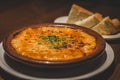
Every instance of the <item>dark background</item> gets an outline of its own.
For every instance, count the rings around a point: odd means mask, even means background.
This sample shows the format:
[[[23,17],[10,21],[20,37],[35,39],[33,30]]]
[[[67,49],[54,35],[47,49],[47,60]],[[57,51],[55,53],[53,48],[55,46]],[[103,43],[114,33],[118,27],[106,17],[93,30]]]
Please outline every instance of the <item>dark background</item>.
[[[34,24],[39,23],[54,22],[54,20],[58,17],[63,16],[67,16],[71,8],[72,4],[78,4],[78,5],[83,7],[95,13],[96,12],[97,12],[101,13],[104,17],[106,16],[110,16],[110,18],[118,18],[120,21],[120,0],[0,0],[0,41],[2,41],[2,40],[7,33],[12,30],[16,28],[22,27],[26,25]],[[97,77],[93,80],[118,80],[120,79],[119,74],[120,76],[120,56],[119,52],[120,52],[119,46],[120,48],[120,42],[119,40],[116,42],[109,43],[113,48],[115,52],[115,56],[116,56],[114,65],[111,65],[116,67],[110,67],[110,69],[101,75],[100,76],[102,77]],[[6,73],[2,70],[0,70],[0,75],[6,79],[10,80],[14,80],[9,78],[11,78],[11,76]]]

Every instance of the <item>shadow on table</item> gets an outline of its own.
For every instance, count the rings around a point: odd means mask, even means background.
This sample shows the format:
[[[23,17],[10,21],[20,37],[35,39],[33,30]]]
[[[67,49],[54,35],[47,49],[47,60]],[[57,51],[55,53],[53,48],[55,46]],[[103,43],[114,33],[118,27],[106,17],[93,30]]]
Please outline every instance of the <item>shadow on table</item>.
[[[106,70],[103,72],[91,78],[85,80],[108,80],[113,73],[113,72],[115,68],[115,60],[110,67]]]

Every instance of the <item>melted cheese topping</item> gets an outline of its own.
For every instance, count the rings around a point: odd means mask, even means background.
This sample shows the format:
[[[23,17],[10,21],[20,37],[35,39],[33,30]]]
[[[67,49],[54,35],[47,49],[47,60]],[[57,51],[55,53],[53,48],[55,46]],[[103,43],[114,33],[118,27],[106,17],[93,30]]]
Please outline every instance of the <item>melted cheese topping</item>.
[[[75,29],[59,27],[40,27],[38,28],[28,28],[22,31],[13,38],[11,42],[12,46],[18,53],[19,54],[23,56],[28,57],[32,59],[43,60],[68,60],[77,58],[81,58],[88,55],[92,54],[93,51],[96,46],[96,39],[92,36],[86,33],[79,29]],[[53,40],[49,41],[48,39],[50,38],[46,38],[46,40],[43,39],[42,36],[46,36],[48,37],[52,35],[54,35],[58,37],[59,39],[57,41]],[[57,44],[57,47],[59,43],[59,47],[55,48],[54,45],[56,46]],[[62,43],[66,43],[64,47],[62,44]],[[63,36],[65,40],[62,40],[62,38]],[[48,47],[50,46],[54,46],[52,48]]]

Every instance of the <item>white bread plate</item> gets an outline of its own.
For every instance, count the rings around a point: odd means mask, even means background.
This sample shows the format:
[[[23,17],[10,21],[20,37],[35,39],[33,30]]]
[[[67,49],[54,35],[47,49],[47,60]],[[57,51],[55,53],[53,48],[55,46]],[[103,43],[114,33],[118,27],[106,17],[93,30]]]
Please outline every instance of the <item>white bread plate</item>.
[[[112,35],[102,35],[102,37],[106,40],[113,40],[120,39],[120,32]],[[54,21],[54,23],[66,23],[66,22],[68,18],[68,16],[63,16],[56,18]]]

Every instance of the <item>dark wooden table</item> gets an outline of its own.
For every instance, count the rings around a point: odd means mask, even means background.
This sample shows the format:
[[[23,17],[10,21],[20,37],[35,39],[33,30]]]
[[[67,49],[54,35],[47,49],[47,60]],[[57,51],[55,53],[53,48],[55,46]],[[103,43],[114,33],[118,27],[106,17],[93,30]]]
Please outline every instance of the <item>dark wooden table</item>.
[[[25,25],[41,23],[49,22],[53,22],[57,17],[69,15],[68,14],[72,4],[77,4],[85,8],[94,12],[98,12],[102,14],[104,15],[102,16],[109,16],[112,18],[116,18],[120,19],[120,1],[118,0],[2,0],[4,1],[0,1],[0,41],[2,41],[4,37],[7,33],[13,29],[24,26]],[[117,40],[107,41],[110,44],[114,51],[115,55],[115,59],[113,63],[107,70],[96,76],[88,80],[120,80],[120,39]],[[1,69],[0,70],[0,76],[4,78],[6,80],[17,80],[19,79],[13,76]]]

